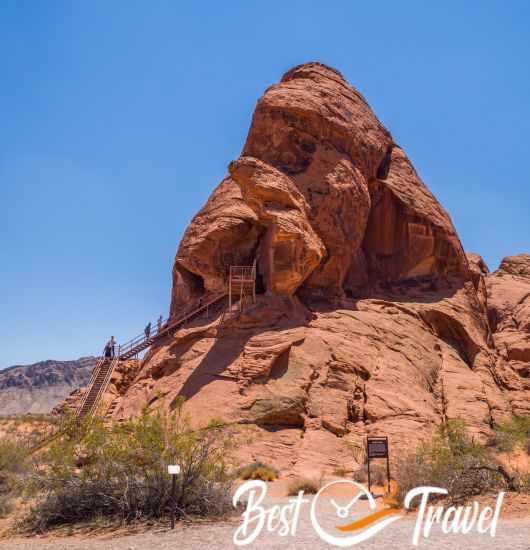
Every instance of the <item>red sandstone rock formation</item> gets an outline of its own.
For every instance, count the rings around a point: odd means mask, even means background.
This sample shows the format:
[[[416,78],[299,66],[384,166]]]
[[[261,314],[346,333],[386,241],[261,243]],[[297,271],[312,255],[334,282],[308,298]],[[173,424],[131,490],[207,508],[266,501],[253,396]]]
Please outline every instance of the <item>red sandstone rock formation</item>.
[[[364,98],[336,71],[316,62],[293,68],[259,100],[242,156],[230,165],[229,172],[186,230],[175,259],[171,315],[177,316],[203,294],[226,288],[229,265],[258,265],[258,302],[240,312],[200,319],[150,350],[137,377],[127,390],[116,413],[117,418],[135,414],[145,405],[173,409],[180,395],[186,398],[185,408],[197,426],[214,418],[238,424],[251,441],[239,450],[244,460],[263,459],[286,471],[307,473],[353,466],[353,450],[368,435],[390,435],[392,447],[411,447],[445,419],[464,418],[477,436],[487,437],[493,424],[514,413],[528,413],[530,352],[530,257],[507,258],[493,275],[478,255],[466,257],[449,216],[420,179],[406,155],[375,116]]]
[[[523,254],[504,258],[498,270],[487,276],[486,282],[489,318],[493,333],[494,344],[498,355],[495,372],[501,386],[507,389],[506,395],[512,411],[519,415],[530,415],[530,255]]]

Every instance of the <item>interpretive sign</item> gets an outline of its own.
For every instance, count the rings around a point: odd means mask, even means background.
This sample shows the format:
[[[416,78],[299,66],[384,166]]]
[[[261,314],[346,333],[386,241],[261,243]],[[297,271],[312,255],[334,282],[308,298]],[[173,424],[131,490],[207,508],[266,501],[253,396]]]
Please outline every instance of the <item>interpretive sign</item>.
[[[377,458],[388,458],[388,438],[374,438],[368,437],[367,442],[367,446],[368,458],[372,459]]]
[[[373,459],[386,458],[387,474],[387,486],[390,487],[390,473],[389,450],[388,436],[380,437],[369,437],[367,439],[367,454],[368,488],[369,493],[371,493],[371,478],[370,461]]]

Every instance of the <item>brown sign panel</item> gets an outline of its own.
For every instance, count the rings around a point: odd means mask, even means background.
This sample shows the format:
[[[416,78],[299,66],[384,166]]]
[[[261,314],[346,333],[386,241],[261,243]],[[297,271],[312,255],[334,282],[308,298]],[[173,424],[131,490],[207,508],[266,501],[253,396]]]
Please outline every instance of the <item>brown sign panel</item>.
[[[388,458],[388,439],[384,438],[367,438],[367,450],[369,459],[378,458]]]

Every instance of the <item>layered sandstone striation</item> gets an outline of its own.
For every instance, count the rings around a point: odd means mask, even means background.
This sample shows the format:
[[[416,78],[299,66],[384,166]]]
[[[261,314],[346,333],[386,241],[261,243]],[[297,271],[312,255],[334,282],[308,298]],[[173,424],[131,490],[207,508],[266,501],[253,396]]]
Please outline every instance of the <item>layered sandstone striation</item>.
[[[491,275],[479,255],[466,256],[449,216],[419,177],[409,159],[374,114],[366,101],[336,70],[315,62],[293,68],[258,101],[242,156],[229,165],[228,174],[187,228],[175,258],[171,316],[177,316],[195,306],[200,298],[226,289],[230,265],[257,265],[257,302],[241,311],[214,311],[154,346],[118,403],[116,419],[136,414],[145,406],[173,410],[182,396],[193,425],[202,426],[214,418],[239,426],[244,444],[239,450],[242,460],[263,459],[288,472],[314,473],[340,467],[352,468],[365,435],[389,435],[393,448],[409,448],[447,419],[464,418],[477,437],[486,438],[494,425],[513,414],[528,413],[530,350],[530,261],[528,255],[509,258]]]
[[[498,355],[495,372],[500,384],[507,389],[507,398],[514,413],[521,415],[530,415],[530,254],[525,254],[504,258],[498,270],[486,277],[489,318],[493,333],[494,345]]]
[[[455,230],[449,217],[417,175],[409,160],[376,117],[363,97],[334,70],[317,63],[310,63],[291,70],[259,100],[242,156],[230,165],[229,173],[187,229],[175,259],[172,313],[176,313],[202,292],[225,288],[228,265],[250,265],[256,259],[265,291],[291,296],[295,293],[339,297],[378,282],[394,282],[413,277],[466,277],[467,262]]]

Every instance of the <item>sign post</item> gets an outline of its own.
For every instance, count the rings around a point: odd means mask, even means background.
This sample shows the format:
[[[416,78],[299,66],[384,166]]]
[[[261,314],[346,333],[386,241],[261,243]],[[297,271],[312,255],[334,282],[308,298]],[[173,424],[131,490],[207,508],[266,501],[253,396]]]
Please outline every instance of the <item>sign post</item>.
[[[171,500],[171,529],[175,529],[175,503],[176,483],[176,479],[181,470],[179,465],[168,465],[168,472],[172,477]]]
[[[387,479],[389,487],[390,485],[390,472],[389,451],[388,436],[378,437],[368,437],[367,439],[367,460],[368,482],[368,490],[371,494],[371,478],[370,463],[371,459],[386,458],[387,466]]]

